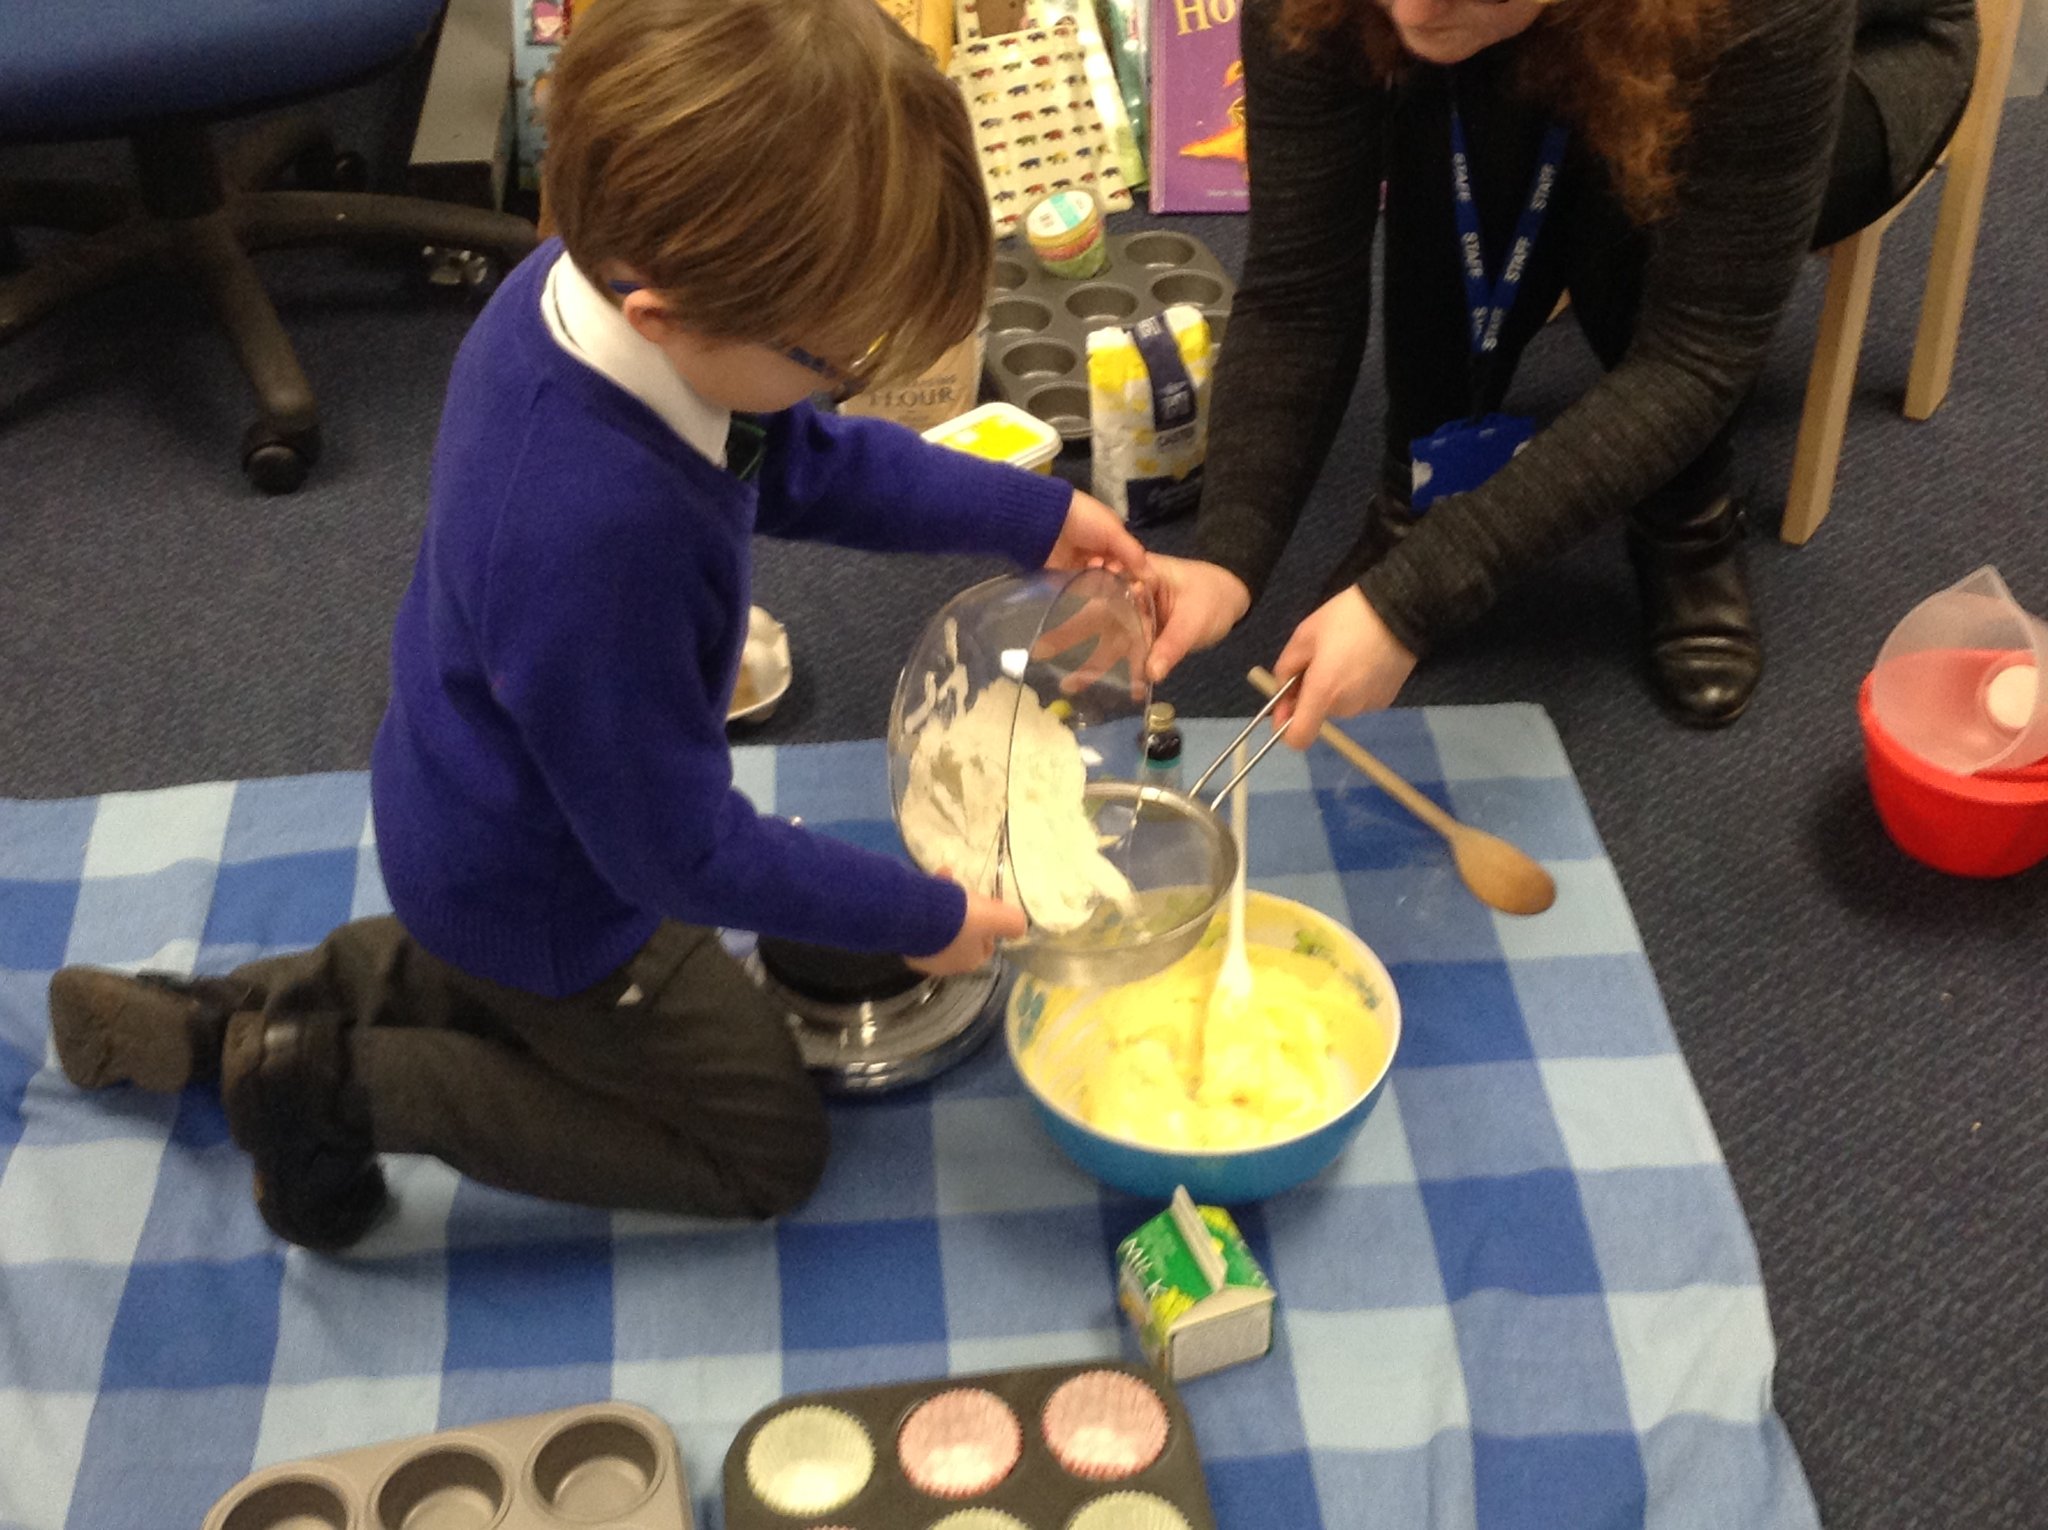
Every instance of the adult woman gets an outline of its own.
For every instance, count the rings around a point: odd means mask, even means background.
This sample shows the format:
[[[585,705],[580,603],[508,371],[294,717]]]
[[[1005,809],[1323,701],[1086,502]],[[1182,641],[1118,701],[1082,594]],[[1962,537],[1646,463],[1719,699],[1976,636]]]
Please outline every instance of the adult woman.
[[[1479,614],[1499,589],[1601,522],[1626,513],[1658,692],[1682,721],[1714,727],[1740,714],[1762,670],[1739,560],[1730,431],[1808,250],[1844,236],[1893,206],[1936,159],[1964,105],[1977,47],[1973,0],[1246,0],[1242,22],[1253,208],[1247,261],[1216,389],[1196,561],[1156,560],[1169,580],[1154,677],[1240,620],[1278,559],[1340,422],[1364,348],[1375,215],[1384,186],[1387,425],[1384,476],[1355,547],[1273,667],[1302,677],[1288,736],[1305,747],[1322,718],[1389,703],[1430,641]],[[1515,422],[1482,436],[1465,423],[1497,408],[1519,354],[1565,292],[1607,376],[1514,455]]]

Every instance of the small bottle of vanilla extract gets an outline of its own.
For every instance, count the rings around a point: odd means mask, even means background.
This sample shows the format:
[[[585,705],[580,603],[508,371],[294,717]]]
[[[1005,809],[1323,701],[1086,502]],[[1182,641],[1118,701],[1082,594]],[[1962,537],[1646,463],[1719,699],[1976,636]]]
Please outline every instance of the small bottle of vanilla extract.
[[[1147,708],[1145,719],[1143,783],[1179,792],[1183,785],[1182,759],[1183,741],[1173,705],[1155,702]]]

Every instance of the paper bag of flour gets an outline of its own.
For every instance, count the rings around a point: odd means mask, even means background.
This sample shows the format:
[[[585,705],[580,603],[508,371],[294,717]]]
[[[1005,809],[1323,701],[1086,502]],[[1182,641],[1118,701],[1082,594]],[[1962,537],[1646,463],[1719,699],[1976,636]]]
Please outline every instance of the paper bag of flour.
[[[1193,513],[1199,499],[1214,351],[1206,318],[1192,305],[1174,305],[1162,314],[1134,324],[1097,330],[1088,335],[1088,370],[1093,449],[1093,492],[1136,528]]]
[[[985,326],[956,345],[917,378],[857,394],[838,405],[841,414],[886,418],[921,433],[953,420],[976,406],[983,369],[987,330]]]

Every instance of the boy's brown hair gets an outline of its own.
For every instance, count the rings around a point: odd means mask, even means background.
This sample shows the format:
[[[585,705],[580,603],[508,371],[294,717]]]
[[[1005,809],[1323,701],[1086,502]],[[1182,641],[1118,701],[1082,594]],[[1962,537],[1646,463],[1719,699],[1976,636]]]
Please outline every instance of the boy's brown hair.
[[[712,337],[803,347],[845,366],[886,336],[869,376],[897,380],[922,370],[979,324],[989,287],[994,238],[965,104],[956,87],[872,0],[601,0],[579,15],[551,78],[543,175],[546,200],[569,253],[599,283],[609,262],[628,266],[669,302],[684,325]]]

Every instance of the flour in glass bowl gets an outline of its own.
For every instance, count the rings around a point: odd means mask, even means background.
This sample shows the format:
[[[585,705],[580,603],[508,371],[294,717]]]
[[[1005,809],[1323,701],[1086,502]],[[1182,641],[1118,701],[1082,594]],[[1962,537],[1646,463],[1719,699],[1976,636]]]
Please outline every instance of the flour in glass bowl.
[[[1057,935],[1079,929],[1104,899],[1128,906],[1134,898],[1130,882],[1105,857],[1085,802],[1086,770],[1078,738],[1029,686],[999,676],[968,702],[965,671],[957,663],[956,634],[948,628],[947,649],[956,664],[942,680],[927,676],[925,701],[906,723],[916,736],[900,813],[900,827],[913,860],[927,869],[943,869],[980,894],[995,896],[998,872],[996,849],[1007,821],[1009,866],[1018,899],[1035,925]]]

